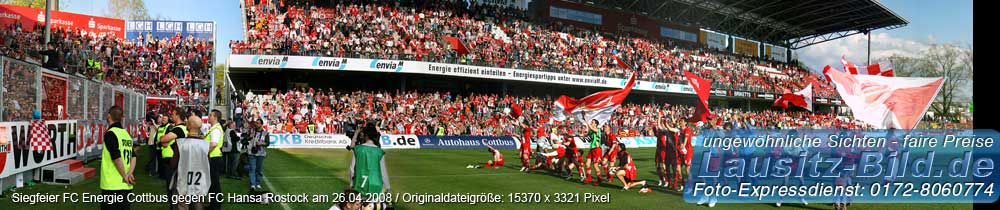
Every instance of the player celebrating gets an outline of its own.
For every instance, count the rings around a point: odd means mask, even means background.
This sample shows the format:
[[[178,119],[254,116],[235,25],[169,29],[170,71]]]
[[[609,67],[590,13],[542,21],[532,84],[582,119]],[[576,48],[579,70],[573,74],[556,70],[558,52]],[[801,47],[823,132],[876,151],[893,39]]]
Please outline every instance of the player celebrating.
[[[590,121],[587,137],[589,137],[591,149],[588,153],[586,163],[584,164],[585,168],[586,179],[583,184],[593,183],[595,186],[599,186],[601,181],[601,176],[602,171],[597,167],[603,157],[602,142],[604,135],[601,130],[596,119]],[[592,176],[591,169],[595,170],[593,174],[597,174],[596,181],[595,181]]]
[[[491,153],[492,157],[491,159],[481,166],[479,165],[469,165],[468,168],[489,168],[496,169],[502,167],[504,164],[504,159],[502,153],[498,150],[487,144],[486,144],[484,140],[483,145],[487,146],[487,151]]]
[[[582,163],[581,154],[575,140],[576,137],[568,137],[563,144],[565,145],[567,149],[564,161],[567,166],[566,177],[567,180],[572,179],[572,172],[574,168],[577,168],[578,173],[580,176],[581,181],[584,181],[584,177],[585,177],[583,169],[584,167]],[[571,134],[567,133],[569,131],[564,130],[563,133],[564,135],[571,136]]]
[[[623,190],[627,190],[630,188],[637,186],[643,186],[639,191],[641,193],[646,193],[650,192],[650,189],[646,187],[646,180],[639,181],[635,181],[636,175],[636,168],[629,152],[628,153],[623,144],[617,146],[620,148],[619,155],[617,155],[620,159],[618,162],[619,165],[612,168],[615,174],[623,184]]]
[[[521,120],[520,125],[523,132],[521,136],[521,144],[519,148],[519,155],[521,162],[521,167],[520,171],[524,172],[528,172],[530,170],[530,166],[529,162],[531,153],[530,145],[531,139],[531,128],[527,125],[529,124],[526,119],[522,118],[517,118]]]
[[[605,174],[607,174],[606,180],[612,180],[613,178],[612,173],[609,173],[608,167],[609,165],[614,166],[618,156],[619,146],[619,142],[617,141],[617,137],[612,130],[609,125],[605,124],[604,128],[604,132],[608,135],[604,145],[608,150],[601,163]]]

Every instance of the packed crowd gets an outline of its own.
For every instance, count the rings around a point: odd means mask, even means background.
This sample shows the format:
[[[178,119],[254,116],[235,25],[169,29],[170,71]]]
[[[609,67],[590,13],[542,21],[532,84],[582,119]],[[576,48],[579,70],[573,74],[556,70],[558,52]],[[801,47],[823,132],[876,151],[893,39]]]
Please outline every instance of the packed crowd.
[[[641,79],[676,83],[685,81],[682,71],[690,71],[715,81],[716,87],[765,92],[779,93],[798,90],[812,83],[818,97],[836,97],[833,87],[805,69],[794,65],[767,61],[701,47],[683,47],[678,43],[623,36],[603,35],[594,31],[566,25],[544,25],[525,21],[526,11],[483,5],[464,6],[464,1],[433,1],[417,7],[371,3],[340,4],[330,7],[318,7],[307,2],[303,4],[247,0],[245,6],[248,39],[229,43],[235,54],[269,54],[402,59],[527,69],[598,76],[625,77],[625,69],[620,69],[612,56],[617,54],[627,63],[641,72]],[[468,53],[460,53],[443,39],[456,36],[468,49]]]
[[[247,93],[247,100],[238,105],[243,112],[242,119],[262,119],[264,129],[272,133],[344,133],[347,126],[359,120],[379,119],[382,132],[396,134],[437,135],[438,128],[443,128],[443,135],[471,135],[475,136],[514,135],[518,133],[514,116],[520,115],[534,126],[539,126],[543,131],[554,125],[563,124],[552,119],[552,98],[504,96],[490,94],[459,96],[444,92],[425,93],[415,92],[367,92],[363,91],[343,92],[308,90],[299,89],[286,92],[262,94]],[[715,116],[707,122],[720,126],[727,122],[754,128],[865,128],[863,123],[826,114],[814,114],[806,112],[759,110],[753,111],[742,109],[716,108],[712,110]],[[655,119],[664,118],[684,118],[693,113],[693,106],[664,104],[626,104],[621,105],[609,123],[620,136],[633,136],[648,135]]]
[[[81,29],[53,28],[50,43],[43,44],[43,25],[25,26],[16,23],[7,26],[0,33],[0,52],[3,56],[31,63],[43,63],[43,67],[53,70],[66,72],[128,88],[150,95],[177,96],[189,99],[188,103],[206,105],[209,85],[210,72],[214,49],[212,41],[178,35],[170,37],[145,37],[141,35],[135,40],[125,40],[110,35],[89,33]],[[28,32],[25,27],[34,27],[32,32]]]

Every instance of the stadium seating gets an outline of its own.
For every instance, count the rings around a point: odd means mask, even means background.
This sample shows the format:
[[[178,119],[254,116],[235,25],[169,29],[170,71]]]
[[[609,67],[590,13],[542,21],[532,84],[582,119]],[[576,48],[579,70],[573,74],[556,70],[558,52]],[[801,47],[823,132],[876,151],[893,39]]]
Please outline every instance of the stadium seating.
[[[269,1],[247,1],[245,5],[247,36],[246,41],[234,41],[229,44],[234,54],[301,55],[416,60],[514,68],[624,78],[625,73],[611,56],[615,54],[641,72],[641,79],[662,82],[686,83],[681,71],[690,71],[711,80],[721,88],[762,92],[781,93],[800,89],[812,83],[817,97],[836,98],[833,87],[817,75],[793,64],[777,63],[704,48],[685,48],[676,43],[623,36],[614,37],[600,34],[595,31],[560,25],[546,25],[525,21],[525,11],[481,5],[468,8],[445,1],[432,2],[421,8],[398,7],[378,4],[343,4],[332,7],[320,7],[309,5],[280,4],[276,5]],[[454,49],[443,37],[457,37],[469,52],[464,54]]]
[[[52,31],[52,49],[65,56],[60,65],[47,68],[54,69],[63,69],[68,73],[82,75],[86,77],[126,87],[148,95],[177,96],[191,99],[190,104],[207,105],[209,75],[214,51],[214,42],[179,36],[169,37],[140,37],[135,41],[84,33],[78,29],[67,29],[57,28]],[[44,27],[39,25],[33,26],[23,26],[12,24],[0,32],[0,54],[20,60],[37,63],[41,63],[42,59],[40,52],[48,50],[48,46],[41,43],[44,30],[37,29],[32,32],[26,32],[20,27]]]

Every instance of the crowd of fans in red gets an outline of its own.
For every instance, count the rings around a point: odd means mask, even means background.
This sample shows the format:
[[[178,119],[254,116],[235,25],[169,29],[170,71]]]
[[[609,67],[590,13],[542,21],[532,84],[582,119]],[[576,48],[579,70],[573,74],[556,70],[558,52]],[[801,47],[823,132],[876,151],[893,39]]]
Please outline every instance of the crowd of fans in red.
[[[716,88],[778,93],[798,90],[812,83],[817,97],[836,98],[834,88],[816,75],[796,65],[768,61],[702,47],[683,47],[678,43],[625,36],[614,36],[566,25],[545,25],[526,21],[525,11],[484,5],[465,6],[463,1],[433,1],[418,7],[357,2],[329,7],[320,7],[308,4],[296,5],[282,1],[264,1],[246,0],[245,7],[248,40],[230,42],[234,54],[274,54],[416,60],[561,72],[565,73],[625,78],[625,70],[618,67],[612,55],[616,55],[640,72],[643,80],[680,83],[685,83],[682,71],[689,71],[711,80]],[[467,54],[459,54],[443,37],[456,37],[469,49]]]
[[[380,119],[382,132],[396,134],[436,135],[439,127],[445,130],[445,135],[513,135],[518,133],[515,117],[520,109],[520,116],[534,126],[547,130],[549,126],[564,124],[552,119],[552,98],[505,96],[490,94],[479,94],[467,96],[459,96],[446,92],[423,93],[417,92],[367,92],[363,91],[345,92],[306,90],[299,89],[286,92],[259,94],[248,92],[246,100],[239,104],[243,119],[255,120],[262,119],[265,129],[273,133],[344,133],[345,126],[358,120]],[[718,126],[728,122],[755,128],[866,128],[863,123],[826,114],[814,114],[802,111],[750,111],[741,109],[713,108],[713,116],[708,122]],[[617,109],[610,122],[615,131],[625,136],[646,135],[655,120],[662,118],[674,119],[685,118],[694,113],[694,107],[685,105],[657,104],[626,104]],[[312,131],[308,130],[311,124],[316,128]]]
[[[135,90],[148,95],[179,96],[189,104],[207,106],[209,86],[210,71],[215,44],[211,41],[178,35],[170,37],[144,37],[140,35],[137,40],[124,40],[111,35],[89,33],[81,29],[52,28],[50,43],[43,44],[43,25],[25,26],[15,23],[0,30],[0,52],[4,56],[29,63],[37,63],[46,68],[101,81]],[[4,81],[6,90],[27,90],[34,81],[17,82],[15,75],[18,71],[6,70]],[[11,86],[22,83],[28,86],[20,87]],[[29,31],[25,27],[35,27]],[[12,100],[7,98],[5,105]]]

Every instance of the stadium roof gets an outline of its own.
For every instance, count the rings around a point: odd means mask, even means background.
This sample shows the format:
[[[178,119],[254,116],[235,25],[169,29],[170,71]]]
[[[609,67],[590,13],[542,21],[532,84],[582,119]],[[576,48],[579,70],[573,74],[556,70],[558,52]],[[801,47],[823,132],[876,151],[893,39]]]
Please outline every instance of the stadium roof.
[[[645,15],[653,18],[707,29],[746,38],[796,49],[880,28],[892,29],[904,26],[909,23],[876,0],[699,0],[584,0],[584,3],[606,8]]]

